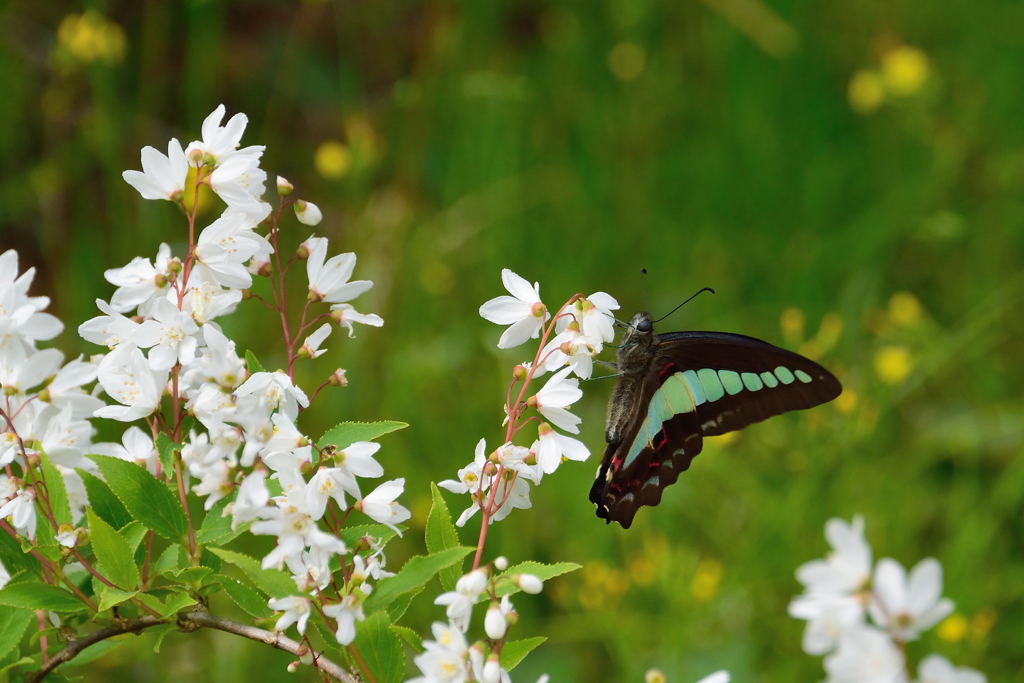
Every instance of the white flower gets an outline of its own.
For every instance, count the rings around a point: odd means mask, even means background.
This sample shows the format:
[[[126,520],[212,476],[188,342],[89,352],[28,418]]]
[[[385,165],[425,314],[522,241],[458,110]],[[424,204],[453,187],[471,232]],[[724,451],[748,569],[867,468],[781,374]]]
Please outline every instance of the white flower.
[[[17,532],[31,540],[35,540],[36,530],[35,491],[29,487],[19,491],[15,496],[0,507],[0,519],[10,518],[11,523]]]
[[[506,518],[513,509],[528,509],[533,506],[530,497],[529,479],[520,472],[517,477],[504,476],[494,485],[497,489],[494,500],[505,502],[491,516],[491,522],[499,522]]]
[[[697,683],[729,683],[730,679],[730,674],[726,671],[722,670],[713,673],[697,681]]]
[[[296,217],[302,223],[309,226],[316,226],[322,221],[322,215],[321,211],[317,205],[311,202],[300,199],[295,202],[293,206]]]
[[[583,335],[579,330],[577,324],[573,323],[553,338],[542,350],[541,357],[544,361],[539,370],[554,371],[567,364],[572,368],[572,372],[582,378],[586,379],[592,377],[593,367],[593,356],[597,355],[603,348],[601,340]]]
[[[384,322],[383,318],[376,314],[365,314],[357,312],[350,304],[342,303],[331,305],[330,309],[332,318],[340,325],[347,329],[350,338],[355,337],[353,323],[358,323],[378,327],[383,326]]]
[[[63,324],[53,315],[40,312],[50,304],[48,297],[28,297],[27,293],[34,277],[35,269],[31,267],[18,277],[18,253],[11,249],[0,254],[0,347],[6,346],[11,339],[16,339],[31,345],[34,341],[53,339],[63,328]]]
[[[829,677],[827,683],[906,683],[903,654],[884,632],[871,627],[861,626],[846,631],[841,638],[836,652],[825,658],[824,665]]]
[[[871,549],[864,537],[864,519],[858,514],[849,525],[842,519],[831,519],[826,523],[825,534],[832,548],[832,553],[824,560],[815,560],[804,564],[797,569],[797,578],[805,587],[808,593],[839,594],[847,594],[861,590],[867,584],[871,574]]]
[[[278,632],[284,631],[294,623],[298,632],[304,634],[311,610],[308,598],[297,596],[287,596],[289,597],[269,599],[268,604],[271,610],[284,612],[275,624],[274,630]]]
[[[860,597],[849,596],[811,594],[795,598],[789,605],[789,616],[809,621],[803,635],[802,646],[805,652],[814,655],[822,655],[834,649],[843,633],[853,626],[863,624],[864,606]]]
[[[93,451],[97,453],[114,457],[141,465],[153,472],[157,461],[157,453],[152,438],[137,426],[131,426],[123,433],[121,443],[94,444]]]
[[[321,345],[331,333],[333,327],[328,323],[324,323],[305,339],[300,349],[300,353],[311,358],[317,358],[325,353],[328,349],[320,349]]]
[[[428,640],[423,641],[424,652],[414,657],[414,662],[424,676],[411,679],[406,683],[465,683],[469,674],[467,656],[468,650],[465,637],[458,627],[436,621],[432,626],[434,641]]]
[[[481,569],[476,569],[463,576],[456,582],[455,590],[443,593],[435,599],[434,604],[446,606],[446,614],[452,625],[464,632],[468,629],[472,612],[472,607],[486,588],[487,580],[487,573]]]
[[[457,494],[474,493],[487,489],[489,482],[489,477],[484,477],[482,471],[486,461],[485,449],[486,451],[485,439],[481,438],[476,445],[474,455],[474,461],[465,467],[458,470],[458,480],[445,480],[438,483],[440,487]]]
[[[538,463],[545,474],[553,473],[561,462],[563,457],[575,461],[584,461],[589,458],[590,453],[588,448],[579,440],[558,433],[546,423],[542,422],[538,429],[539,439],[532,449],[536,451]]]
[[[110,307],[114,310],[121,313],[130,311],[165,293],[170,283],[170,266],[172,262],[171,250],[167,244],[161,243],[158,249],[155,265],[148,258],[136,257],[124,267],[105,270],[104,275],[106,280],[117,287],[112,297]]]
[[[128,318],[101,299],[96,299],[96,305],[105,314],[90,319],[79,326],[78,333],[85,340],[96,344],[106,346],[111,349],[121,345],[134,336],[135,331],[140,324]]]
[[[150,348],[149,355],[150,367],[155,371],[168,371],[178,362],[184,365],[193,362],[198,344],[196,336],[199,330],[191,316],[179,310],[168,299],[160,299],[154,303],[150,310],[151,318],[144,320],[135,332],[134,341],[142,348]]]
[[[208,157],[203,160],[214,164],[218,164],[230,157],[237,149],[248,122],[247,116],[243,113],[237,113],[231,117],[225,125],[221,127],[221,122],[226,112],[225,106],[221,103],[204,120],[201,127],[202,142],[196,141],[189,144],[187,150],[189,156]]]
[[[312,299],[325,301],[329,303],[344,303],[369,290],[373,285],[372,281],[364,280],[348,282],[358,259],[352,252],[336,255],[325,261],[328,245],[327,238],[311,237],[306,243],[310,253],[307,262],[307,273],[309,284],[309,295]]]
[[[245,478],[239,486],[237,497],[230,507],[230,513],[232,517],[232,530],[236,529],[239,525],[257,518],[259,514],[267,505],[270,499],[269,492],[265,484],[266,471],[262,469],[256,469]]]
[[[498,325],[509,325],[499,339],[498,348],[512,348],[531,338],[538,337],[543,324],[550,317],[545,306],[540,299],[538,282],[533,285],[506,267],[502,272],[502,280],[506,290],[513,296],[500,296],[486,302],[479,308],[479,314],[485,319]]]
[[[579,433],[578,425],[582,420],[565,409],[583,396],[579,388],[577,379],[566,379],[572,368],[567,367],[551,376],[539,392],[528,400],[528,404],[535,408],[546,418],[560,428],[571,433]]]
[[[123,179],[140,193],[144,199],[179,201],[182,197],[188,172],[188,163],[180,142],[172,137],[168,144],[168,152],[166,156],[151,146],[142,147],[141,158],[143,171],[127,170],[122,173]]]
[[[404,491],[405,478],[400,478],[383,483],[356,504],[357,508],[376,521],[387,525],[397,531],[396,525],[410,518],[411,512],[394,500]]]
[[[942,569],[940,563],[933,558],[927,558],[918,563],[910,573],[909,580],[903,567],[894,560],[884,557],[876,566],[873,584],[873,598],[869,603],[868,608],[874,622],[887,629],[895,637],[903,641],[914,640],[924,631],[932,627],[951,613],[954,607],[953,602],[947,598],[941,598],[942,588]]]
[[[238,151],[225,161],[218,164],[210,176],[210,187],[230,208],[251,216],[254,225],[264,220],[271,210],[270,205],[261,199],[265,189],[267,174],[259,165],[259,159],[263,151],[263,146],[251,146]]]
[[[293,384],[291,379],[285,372],[258,372],[253,374],[240,386],[235,391],[235,395],[240,399],[251,396],[256,398],[260,406],[271,412],[279,410],[293,421],[297,418],[299,406],[308,408],[309,402],[307,396],[298,386]]]
[[[79,360],[72,360],[62,367],[46,387],[47,400],[59,409],[69,405],[75,418],[83,418],[91,416],[95,410],[103,405],[103,401],[87,393],[81,389],[82,385],[93,382],[96,378],[97,370],[97,365],[93,363]]]
[[[334,498],[342,510],[347,508],[344,491],[358,499],[362,495],[355,477],[381,477],[384,472],[383,467],[372,458],[381,446],[373,442],[355,442],[346,448],[338,450],[333,457],[334,467],[321,467],[310,481],[309,490],[311,511],[318,518],[323,515],[328,498]]]
[[[361,604],[355,595],[346,595],[340,603],[323,606],[323,612],[328,616],[335,618],[337,623],[336,639],[340,645],[349,645],[355,639],[355,622],[366,618]]]
[[[600,291],[594,293],[582,300],[577,300],[575,316],[584,337],[594,338],[606,343],[611,342],[614,338],[614,316],[612,311],[620,309],[619,303],[610,295]]]
[[[121,346],[106,355],[100,363],[98,370],[98,379],[105,392],[123,405],[119,406],[108,405],[98,409],[93,415],[128,422],[150,415],[159,407],[162,394],[167,381],[167,371],[153,371],[142,352],[137,348],[129,346]]]
[[[7,395],[24,394],[55,374],[63,359],[63,355],[58,349],[28,350],[15,345],[5,353],[0,355],[0,384]]]
[[[986,676],[980,672],[966,667],[957,668],[945,658],[936,654],[930,654],[920,661],[918,672],[918,683],[986,683]]]
[[[222,286],[236,288],[249,288],[252,284],[251,274],[244,264],[258,253],[273,253],[273,248],[265,238],[255,233],[252,229],[267,215],[252,215],[229,207],[220,217],[203,229],[198,238],[195,253],[198,262],[205,268],[208,275],[213,281]]]

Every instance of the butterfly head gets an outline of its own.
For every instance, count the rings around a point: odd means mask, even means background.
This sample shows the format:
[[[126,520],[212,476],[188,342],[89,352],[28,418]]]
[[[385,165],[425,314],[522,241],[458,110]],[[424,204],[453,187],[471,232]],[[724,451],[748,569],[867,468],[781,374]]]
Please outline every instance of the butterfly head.
[[[649,313],[645,312],[641,312],[634,315],[630,320],[622,340],[622,345],[628,345],[632,343],[645,342],[649,342],[653,335],[653,322]]]

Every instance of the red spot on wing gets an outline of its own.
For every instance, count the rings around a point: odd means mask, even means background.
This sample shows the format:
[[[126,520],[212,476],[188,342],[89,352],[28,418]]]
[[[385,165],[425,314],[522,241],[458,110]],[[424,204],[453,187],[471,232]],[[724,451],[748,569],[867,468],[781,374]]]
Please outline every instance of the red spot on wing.
[[[658,376],[659,380],[663,380],[668,374],[676,368],[675,362],[670,361],[659,371]]]

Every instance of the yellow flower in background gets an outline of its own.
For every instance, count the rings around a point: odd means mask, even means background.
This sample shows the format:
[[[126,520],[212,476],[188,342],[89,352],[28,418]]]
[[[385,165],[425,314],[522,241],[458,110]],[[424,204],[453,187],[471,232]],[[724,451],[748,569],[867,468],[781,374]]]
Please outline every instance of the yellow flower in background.
[[[939,624],[937,628],[937,633],[940,638],[948,642],[958,642],[964,638],[967,633],[968,627],[967,619],[963,615],[955,612]]]
[[[922,307],[920,302],[914,294],[904,291],[893,293],[889,303],[889,316],[892,322],[900,326],[910,327],[919,322],[922,316]]]
[[[314,158],[314,164],[319,174],[326,179],[332,180],[340,178],[347,174],[351,167],[351,153],[348,147],[339,141],[335,140],[326,140],[317,147]]]
[[[847,92],[848,100],[852,109],[858,113],[865,115],[875,112],[881,105],[885,98],[885,89],[882,78],[878,73],[872,70],[862,69],[854,74],[849,83]]]
[[[621,81],[632,81],[642,75],[646,67],[646,54],[642,46],[628,42],[623,42],[614,46],[608,56],[608,66],[613,75]]]
[[[859,402],[859,395],[852,389],[844,387],[843,391],[835,401],[835,406],[838,412],[845,415],[852,413],[856,408]]]
[[[804,335],[805,323],[805,316],[802,310],[794,307],[788,307],[781,312],[780,319],[780,327],[784,337],[788,342],[793,343],[802,339]]]
[[[691,592],[696,599],[703,601],[709,600],[717,594],[723,573],[723,564],[719,561],[714,559],[700,560],[691,583]]]
[[[80,62],[87,63],[97,61],[116,62],[122,59],[125,48],[125,36],[122,28],[116,23],[108,20],[94,10],[89,10],[82,14],[70,14],[65,16],[58,28],[57,35],[59,46]]]
[[[913,365],[913,360],[909,350],[902,346],[894,345],[888,345],[879,349],[875,354],[874,363],[877,376],[885,383],[894,385],[903,382],[911,372]]]
[[[928,79],[930,67],[928,58],[919,48],[904,45],[890,51],[882,58],[882,79],[887,90],[895,95],[904,96],[911,95],[919,91]]]

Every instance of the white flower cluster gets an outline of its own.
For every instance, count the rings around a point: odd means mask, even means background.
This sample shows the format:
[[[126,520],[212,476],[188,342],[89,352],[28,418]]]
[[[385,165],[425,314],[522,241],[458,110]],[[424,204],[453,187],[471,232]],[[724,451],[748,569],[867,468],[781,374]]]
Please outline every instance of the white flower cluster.
[[[336,323],[352,333],[353,322],[379,326],[384,322],[378,315],[358,313],[348,302],[373,287],[369,280],[350,281],[357,259],[351,252],[328,257],[328,239],[313,235],[299,246],[297,258],[306,258],[307,303],[297,332],[283,331],[288,349],[288,370],[248,372],[232,341],[215,320],[234,311],[257,275],[273,275],[275,305],[284,319],[284,268],[278,258],[277,216],[260,232],[272,209],[263,198],[267,175],[260,165],[263,146],[238,147],[248,119],[238,113],[222,125],[225,109],[220,105],[202,124],[202,138],[185,146],[171,139],[166,156],[149,146],[142,151],[143,172],[126,171],[123,177],[147,199],[166,199],[181,204],[189,218],[189,249],[181,259],[162,243],[154,260],[139,257],[104,274],[116,288],[110,301],[96,301],[102,314],[80,325],[80,336],[110,351],[74,376],[77,384],[96,376],[104,392],[117,403],[106,406],[90,395],[76,401],[69,398],[75,385],[66,381],[51,391],[55,408],[65,421],[92,414],[129,423],[144,418],[154,436],[159,429],[179,439],[192,492],[205,498],[206,510],[237,490],[237,497],[226,508],[235,528],[251,522],[251,533],[276,536],[276,547],[262,560],[263,567],[288,568],[301,595],[270,601],[270,607],[283,612],[278,629],[295,624],[302,633],[311,610],[309,594],[323,590],[332,580],[331,560],[341,554],[347,571],[343,588],[323,597],[323,613],[337,621],[337,640],[346,645],[354,639],[356,621],[363,618],[362,602],[372,589],[368,581],[386,576],[383,555],[371,539],[358,555],[338,538],[338,523],[325,525],[329,503],[333,500],[342,515],[356,508],[378,522],[393,526],[409,518],[409,512],[395,501],[404,489],[404,479],[389,480],[364,496],[357,478],[381,478],[385,470],[373,459],[379,444],[359,441],[341,449],[317,449],[296,424],[299,412],[310,404],[306,392],[292,381],[292,367],[297,358],[315,358],[325,353],[322,345]],[[92,451],[135,461],[161,474],[152,436],[134,426],[125,431],[121,444],[95,446]],[[196,185],[206,184],[226,203],[225,211],[193,238],[195,217],[182,200],[190,172]],[[298,199],[293,204],[300,222],[316,225],[321,217],[317,206]],[[197,423],[187,434],[179,433],[187,412]],[[279,178],[278,193],[284,197],[293,190],[289,182]],[[310,318],[310,306],[329,304],[329,311]],[[344,370],[336,370],[329,383],[344,384]],[[170,398],[172,418],[164,416],[165,396]],[[60,451],[45,441],[43,450],[54,455]]]
[[[477,443],[473,461],[457,471],[457,479],[439,482],[440,486],[455,493],[470,494],[472,502],[455,523],[461,527],[478,511],[483,511],[486,524],[504,519],[514,509],[530,508],[530,484],[539,485],[544,475],[553,473],[564,460],[585,461],[590,455],[588,448],[579,440],[556,431],[554,427],[578,435],[581,419],[568,410],[582,395],[577,378],[590,378],[593,366],[593,359],[614,336],[612,311],[619,308],[617,300],[603,292],[572,298],[558,310],[553,320],[539,294],[539,284],[532,284],[508,269],[502,269],[502,281],[509,294],[489,300],[480,307],[480,315],[488,321],[508,326],[499,339],[498,348],[514,347],[532,338],[541,337],[541,343],[532,362],[516,366],[505,409],[507,429],[505,443],[488,455],[484,438]],[[524,414],[531,407],[544,419],[538,421],[536,436],[529,447],[514,444],[513,439],[525,424]],[[547,372],[554,373],[539,391],[526,398],[526,389],[534,378]]]
[[[413,679],[407,683],[460,683],[464,681],[476,681],[480,683],[509,683],[511,678],[500,662],[500,653],[506,641],[509,625],[516,622],[517,616],[508,594],[498,599],[498,593],[503,584],[513,584],[524,592],[535,594],[542,592],[543,582],[532,574],[494,574],[495,569],[502,571],[509,566],[505,557],[498,557],[492,565],[476,569],[461,577],[456,583],[454,591],[444,593],[435,600],[435,604],[446,606],[447,623],[435,622],[432,626],[433,640],[424,640],[424,651],[413,659],[423,675]],[[484,622],[485,638],[470,646],[464,635],[469,626],[473,607],[486,597],[490,599]],[[538,683],[547,683],[547,675],[540,677]]]
[[[985,676],[975,670],[955,667],[940,655],[932,654],[921,660],[916,680],[910,675],[905,646],[953,612],[953,601],[942,597],[942,568],[934,558],[923,559],[909,573],[895,560],[883,558],[872,568],[872,551],[864,536],[864,520],[858,516],[849,524],[839,519],[830,519],[824,532],[833,552],[825,559],[810,561],[797,569],[797,578],[805,586],[805,593],[791,601],[789,608],[791,616],[808,621],[803,638],[803,648],[809,654],[826,656],[824,662],[828,683],[907,683],[913,679],[921,683],[985,683]]]
[[[41,492],[29,482],[28,467],[35,462],[40,452],[46,453],[63,477],[74,521],[79,519],[87,502],[84,485],[75,468],[94,471],[97,467],[83,455],[95,449],[91,441],[95,431],[87,419],[104,403],[89,391],[97,376],[97,362],[78,358],[65,362],[64,355],[57,349],[38,349],[37,342],[53,339],[63,330],[62,322],[43,310],[49,305],[49,298],[28,295],[35,272],[33,267],[19,275],[18,254],[9,250],[0,255],[0,415],[0,465],[8,474],[0,474],[0,520],[9,519],[13,529],[26,538],[35,539],[37,532],[36,498]]]

